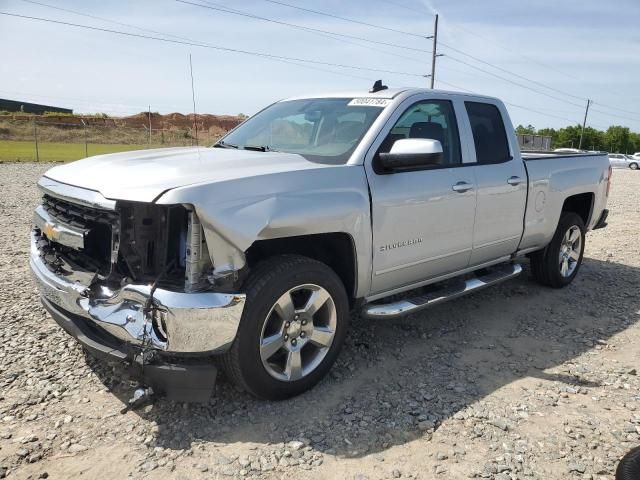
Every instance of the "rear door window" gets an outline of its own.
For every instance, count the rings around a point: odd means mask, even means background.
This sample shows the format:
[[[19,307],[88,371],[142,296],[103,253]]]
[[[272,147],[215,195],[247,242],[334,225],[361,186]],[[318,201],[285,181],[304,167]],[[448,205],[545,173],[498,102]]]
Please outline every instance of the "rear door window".
[[[508,142],[504,123],[500,111],[495,105],[477,102],[465,102],[466,109],[470,120],[475,145],[477,164],[489,164],[502,163],[511,160]]]

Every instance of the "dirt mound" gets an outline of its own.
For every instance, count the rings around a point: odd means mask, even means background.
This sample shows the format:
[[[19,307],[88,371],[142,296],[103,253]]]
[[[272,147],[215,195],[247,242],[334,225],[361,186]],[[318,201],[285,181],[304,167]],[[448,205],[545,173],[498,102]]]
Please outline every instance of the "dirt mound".
[[[122,117],[111,117],[96,115],[87,116],[69,115],[57,115],[29,116],[18,114],[3,116],[3,118],[15,120],[35,117],[38,124],[64,124],[78,126],[85,124],[90,126],[132,127],[141,129],[148,128],[150,122],[152,130],[191,130],[194,126],[194,114],[169,113],[165,115],[153,113],[142,112],[134,115]],[[204,114],[197,114],[195,117],[198,130],[207,131],[214,130],[227,131],[238,125],[244,119],[239,116]]]

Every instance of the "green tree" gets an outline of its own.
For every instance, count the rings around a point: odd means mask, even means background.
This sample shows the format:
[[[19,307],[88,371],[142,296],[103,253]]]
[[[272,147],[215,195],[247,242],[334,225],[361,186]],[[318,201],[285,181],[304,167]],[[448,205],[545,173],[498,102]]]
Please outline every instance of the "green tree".
[[[535,127],[529,124],[529,125],[525,127],[522,125],[518,125],[515,130],[517,134],[535,135],[536,131]]]
[[[577,148],[579,143],[580,134],[581,130],[581,126],[577,125],[578,126],[569,126],[558,130],[554,139],[553,146],[556,148]]]
[[[584,131],[584,136],[582,144],[583,149],[600,151],[606,149],[604,137],[604,132],[598,130],[591,127],[586,127]]]
[[[613,125],[609,127],[605,132],[588,126],[584,130],[582,148],[586,150],[607,151],[613,152],[628,153],[640,152],[640,133],[632,132],[626,127]],[[515,131],[518,133],[531,134],[533,130],[537,135],[552,137],[552,148],[578,148],[582,131],[582,126],[579,124],[558,129],[548,128],[535,129],[532,125],[525,127],[519,124]]]
[[[556,129],[550,128],[542,128],[544,129],[539,129],[537,132],[538,135],[544,136],[548,136],[554,138],[556,137],[557,133]]]
[[[640,133],[631,132],[629,135],[629,142],[628,147],[624,153],[628,153],[632,154],[638,152],[640,152]]]
[[[629,128],[621,126],[610,126],[604,134],[604,141],[606,148],[604,148],[610,152],[624,152],[629,148],[630,133]]]

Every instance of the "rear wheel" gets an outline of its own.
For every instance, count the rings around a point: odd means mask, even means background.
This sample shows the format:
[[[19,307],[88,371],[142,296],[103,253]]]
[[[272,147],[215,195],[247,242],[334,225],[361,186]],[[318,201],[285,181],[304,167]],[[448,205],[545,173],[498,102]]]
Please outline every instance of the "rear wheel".
[[[247,300],[237,336],[232,347],[223,360],[226,372],[237,385],[256,396],[267,399],[282,399],[296,395],[310,388],[326,375],[337,357],[346,333],[349,316],[348,298],[340,278],[325,264],[302,256],[288,255],[271,258],[257,267],[247,282]]]
[[[585,227],[581,217],[573,212],[563,212],[554,236],[546,248],[531,255],[531,267],[534,278],[541,284],[555,288],[561,288],[571,283],[576,276],[582,262],[585,244]]]

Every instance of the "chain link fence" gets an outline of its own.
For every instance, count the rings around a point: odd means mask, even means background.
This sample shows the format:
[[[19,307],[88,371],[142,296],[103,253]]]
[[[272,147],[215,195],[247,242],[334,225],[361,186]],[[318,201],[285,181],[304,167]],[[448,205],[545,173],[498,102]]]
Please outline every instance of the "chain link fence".
[[[197,139],[195,129],[191,127],[150,128],[146,126],[126,126],[114,124],[99,124],[88,119],[73,117],[68,121],[50,121],[46,117],[14,118],[4,118],[0,117],[0,161],[71,161],[95,155],[133,150],[170,147],[179,147],[201,145],[206,146],[214,144],[227,130],[218,126],[206,128],[198,126]]]

